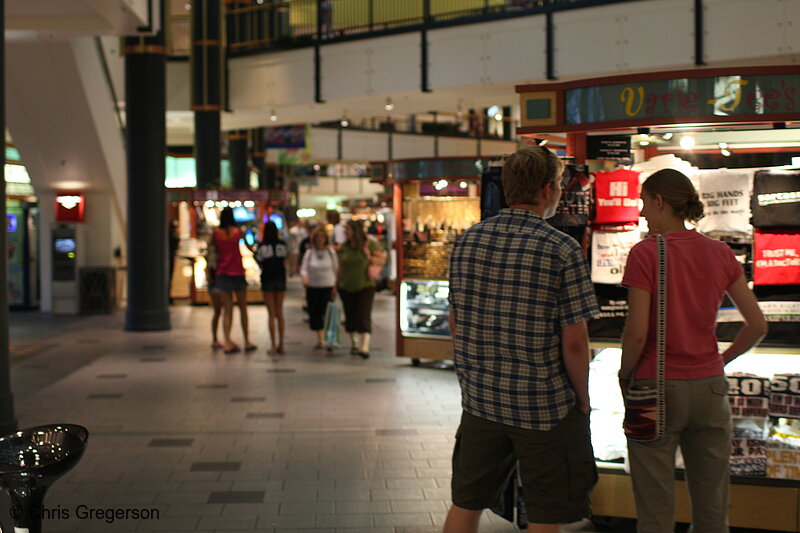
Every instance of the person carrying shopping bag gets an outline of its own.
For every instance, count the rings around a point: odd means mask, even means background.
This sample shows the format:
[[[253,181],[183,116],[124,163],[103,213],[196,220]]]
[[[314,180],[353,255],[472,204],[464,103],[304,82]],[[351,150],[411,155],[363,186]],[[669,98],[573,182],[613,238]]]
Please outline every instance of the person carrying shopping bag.
[[[369,272],[370,263],[375,264],[385,260],[378,241],[368,240],[360,221],[350,219],[345,226],[346,239],[339,250],[339,270],[338,281],[339,293],[343,303],[345,316],[345,328],[351,339],[351,354],[367,359],[370,355],[371,314],[376,287],[376,282],[370,279]]]
[[[328,303],[333,301],[336,295],[336,282],[339,265],[337,254],[330,246],[329,237],[324,227],[319,226],[311,234],[311,246],[307,249],[302,258],[300,270],[300,275],[306,290],[306,298],[309,314],[309,326],[317,335],[316,349],[326,348],[326,344],[324,337],[324,319]],[[329,344],[327,348],[330,352],[334,347]]]

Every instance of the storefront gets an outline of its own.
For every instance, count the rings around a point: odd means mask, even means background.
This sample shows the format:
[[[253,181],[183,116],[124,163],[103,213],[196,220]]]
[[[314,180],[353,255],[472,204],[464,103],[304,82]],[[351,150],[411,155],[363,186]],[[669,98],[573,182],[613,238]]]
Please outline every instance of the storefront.
[[[449,323],[448,284],[447,271],[450,251],[457,236],[480,220],[479,181],[488,160],[469,158],[390,161],[385,164],[386,182],[393,185],[393,206],[396,223],[394,244],[396,281],[398,289],[397,308],[397,356],[411,357],[414,364],[419,364],[420,360],[453,360],[453,351]]]
[[[26,170],[21,163],[18,151],[7,145],[5,173],[8,255],[8,286],[9,306],[13,309],[33,309],[39,306],[40,294],[38,250],[39,230],[38,201]]]
[[[619,339],[627,312],[626,291],[620,285],[628,250],[647,233],[646,223],[639,217],[639,185],[654,171],[672,167],[685,173],[693,181],[705,205],[706,216],[696,225],[699,232],[727,243],[742,264],[771,328],[761,347],[727,365],[734,421],[730,526],[800,532],[800,410],[795,405],[795,389],[800,393],[800,168],[792,159],[800,154],[800,66],[781,66],[665,72],[516,87],[521,99],[522,121],[518,133],[532,140],[553,133],[567,133],[569,162],[586,171],[583,190],[588,193],[590,210],[586,217],[560,219],[554,224],[577,238],[586,248],[603,317],[589,324],[595,356],[590,371],[593,441],[602,476],[592,498],[595,515],[635,517],[630,480],[623,467],[627,453],[622,426],[623,409],[616,378],[620,358]],[[731,342],[742,318],[728,301],[718,315],[718,339]],[[677,521],[690,522],[688,499],[682,472],[679,468]],[[559,210],[563,216],[584,208],[586,198],[566,193]]]

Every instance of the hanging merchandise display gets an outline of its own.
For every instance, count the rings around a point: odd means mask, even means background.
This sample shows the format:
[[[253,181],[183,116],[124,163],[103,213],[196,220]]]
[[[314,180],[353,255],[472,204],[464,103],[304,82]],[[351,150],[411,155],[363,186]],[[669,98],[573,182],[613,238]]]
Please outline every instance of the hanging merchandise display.
[[[772,231],[757,229],[754,236],[754,284],[759,285],[787,285],[800,284],[800,230]]]
[[[639,221],[639,173],[631,170],[618,169],[611,171],[599,171],[595,176],[595,185],[596,203],[593,224],[624,224]]]
[[[704,205],[704,217],[697,223],[697,229],[704,233],[711,233],[715,232],[749,234],[752,230],[750,223],[750,198],[753,180],[753,170],[743,170],[718,169],[699,172],[698,176],[700,198]]]
[[[758,228],[788,228],[800,226],[800,170],[765,170],[756,172],[753,187],[752,205],[753,225]]]
[[[593,231],[592,236],[591,263],[591,279],[593,283],[604,284],[620,284],[622,280],[624,269],[630,249],[642,239],[641,233],[637,230],[634,231],[619,231],[615,232],[605,231]]]
[[[562,193],[555,215],[547,221],[555,227],[575,227],[588,225],[592,217],[593,203],[591,182],[588,169],[585,165],[578,165],[566,164],[564,168],[561,181]]]
[[[595,291],[600,311],[599,316],[588,323],[588,332],[590,337],[595,340],[605,339],[614,341],[618,341],[622,335],[628,310],[627,295],[627,289],[617,284],[595,284]]]

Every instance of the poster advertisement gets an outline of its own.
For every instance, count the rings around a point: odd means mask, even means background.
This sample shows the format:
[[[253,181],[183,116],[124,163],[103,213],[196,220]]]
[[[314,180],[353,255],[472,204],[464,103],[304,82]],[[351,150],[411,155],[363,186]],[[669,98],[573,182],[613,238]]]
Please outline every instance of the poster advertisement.
[[[787,418],[800,418],[800,374],[775,374],[772,379],[770,385],[771,393],[770,391],[769,413],[771,416]]]
[[[770,378],[748,374],[734,373],[726,376],[729,386],[728,396],[733,418],[751,418],[766,419],[769,414],[770,398]]]
[[[624,270],[630,249],[642,239],[639,231],[617,232],[608,232],[594,231],[592,235],[591,266],[591,279],[593,283],[612,284],[620,284],[623,278]]]
[[[800,448],[778,439],[770,438],[766,440],[766,448],[767,470],[766,477],[782,479],[791,479],[800,480]]]

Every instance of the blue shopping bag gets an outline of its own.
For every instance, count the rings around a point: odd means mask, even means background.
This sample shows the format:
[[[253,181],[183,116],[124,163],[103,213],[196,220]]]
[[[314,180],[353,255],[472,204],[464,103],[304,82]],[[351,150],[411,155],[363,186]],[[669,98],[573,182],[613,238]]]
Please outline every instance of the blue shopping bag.
[[[328,302],[326,309],[324,324],[324,341],[327,346],[331,347],[340,345],[341,340],[340,327],[340,313],[339,306],[334,302]]]

